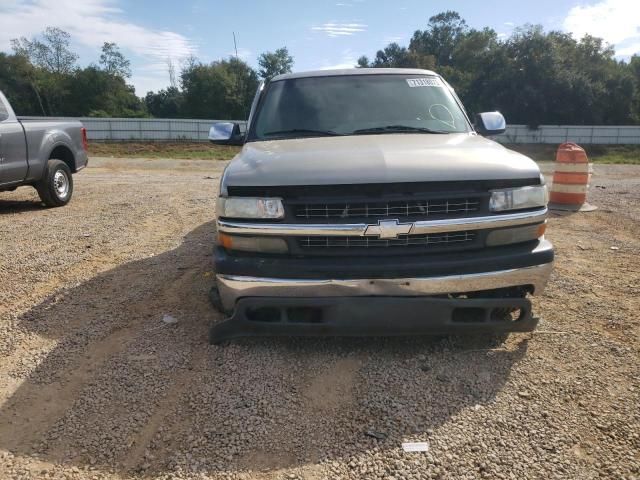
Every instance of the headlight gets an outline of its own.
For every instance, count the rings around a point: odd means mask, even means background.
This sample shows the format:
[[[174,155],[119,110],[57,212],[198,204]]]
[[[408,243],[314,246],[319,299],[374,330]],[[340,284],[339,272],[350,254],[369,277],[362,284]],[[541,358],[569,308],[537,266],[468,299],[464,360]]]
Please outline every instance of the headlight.
[[[219,197],[217,205],[217,211],[218,217],[233,218],[256,219],[280,219],[284,217],[284,208],[281,199],[277,198],[234,197]]]
[[[501,211],[525,209],[546,206],[548,201],[547,185],[539,185],[499,190],[495,190],[491,192],[490,206],[490,210],[494,212]]]

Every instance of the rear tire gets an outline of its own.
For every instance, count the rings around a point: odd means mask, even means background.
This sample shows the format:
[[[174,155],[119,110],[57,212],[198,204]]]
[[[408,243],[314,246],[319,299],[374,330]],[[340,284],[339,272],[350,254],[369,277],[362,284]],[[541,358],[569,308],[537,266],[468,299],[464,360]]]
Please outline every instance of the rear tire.
[[[43,177],[35,186],[38,193],[43,203],[48,207],[58,207],[66,205],[71,199],[73,192],[73,180],[71,171],[67,164],[60,160],[54,159],[50,159],[47,163]]]

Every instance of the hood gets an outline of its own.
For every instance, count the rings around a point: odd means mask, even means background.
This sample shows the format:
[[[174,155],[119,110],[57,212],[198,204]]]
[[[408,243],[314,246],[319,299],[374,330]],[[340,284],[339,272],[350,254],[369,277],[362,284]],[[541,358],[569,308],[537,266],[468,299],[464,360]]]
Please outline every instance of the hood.
[[[459,134],[387,134],[278,140],[247,143],[227,167],[223,179],[223,186],[266,186],[395,183],[433,181],[495,180],[533,178],[539,178],[539,168],[530,158],[507,149],[495,142],[474,134],[463,133]]]

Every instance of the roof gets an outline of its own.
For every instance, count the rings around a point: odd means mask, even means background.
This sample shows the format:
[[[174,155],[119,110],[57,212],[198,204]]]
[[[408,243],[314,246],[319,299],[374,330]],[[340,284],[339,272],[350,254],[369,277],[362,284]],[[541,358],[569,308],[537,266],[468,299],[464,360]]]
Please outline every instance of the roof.
[[[343,69],[321,70],[298,72],[279,75],[273,78],[272,81],[276,81],[300,78],[315,77],[340,76],[349,75],[379,75],[383,74],[412,75],[436,75],[436,73],[432,71],[420,69],[398,68],[353,68],[349,69]]]

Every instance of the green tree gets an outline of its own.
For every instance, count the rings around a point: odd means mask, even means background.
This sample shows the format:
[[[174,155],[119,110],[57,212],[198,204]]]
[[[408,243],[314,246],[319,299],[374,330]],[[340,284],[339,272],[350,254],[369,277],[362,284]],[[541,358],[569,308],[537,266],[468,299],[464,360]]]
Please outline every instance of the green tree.
[[[510,123],[522,123],[534,126],[544,124],[627,124],[640,121],[640,60],[632,58],[629,64],[615,60],[615,51],[600,39],[588,35],[578,41],[565,32],[545,32],[541,26],[526,25],[515,30],[509,38],[500,41],[496,32],[489,28],[478,30],[470,28],[457,12],[447,11],[431,17],[426,28],[415,32],[407,48],[392,43],[378,52],[372,63],[365,57],[359,58],[358,65],[362,67],[416,67],[434,69],[450,82],[471,113],[496,109],[502,110]]]
[[[181,74],[181,80],[183,95],[183,115],[191,118],[218,119],[247,119],[252,99],[259,83],[258,74],[245,62],[236,58],[231,58],[227,60],[215,61],[208,65],[197,62],[193,62],[185,66]]]
[[[47,27],[45,31],[41,34],[41,39],[35,37],[30,40],[24,37],[11,40],[12,47],[16,54],[27,57],[32,64],[42,68],[52,73],[59,74],[68,74],[72,72],[75,67],[78,55],[70,50],[70,34],[56,27]]]
[[[357,61],[357,68],[366,68],[370,67],[370,63],[368,57],[364,55],[360,57],[359,57]]]
[[[40,92],[36,84],[36,78],[37,74],[36,70],[26,57],[18,55],[10,55],[0,52],[0,88],[7,96],[17,114],[22,115],[46,115],[46,111],[41,96]]]
[[[414,33],[409,46],[410,51],[421,52],[422,54],[433,55],[438,66],[448,66],[453,64],[454,60],[454,52],[461,37],[468,31],[468,27],[464,19],[456,11],[447,11],[430,17],[427,28],[423,31],[418,30]]]
[[[119,76],[123,78],[128,78],[131,76],[130,61],[124,57],[116,43],[108,42],[104,42],[102,48],[102,52],[100,56],[100,65],[102,65],[103,70],[112,75]]]
[[[149,114],[157,118],[177,118],[183,113],[183,95],[177,87],[170,86],[157,92],[148,92],[145,97],[144,101]]]
[[[259,74],[262,79],[267,80],[281,74],[290,73],[295,60],[289,53],[287,47],[282,47],[273,52],[266,52],[260,55],[258,59],[259,68]]]
[[[640,55],[635,55],[631,57],[629,64],[629,68],[632,76],[634,80],[634,94],[632,104],[632,116],[635,123],[640,123]]]
[[[387,47],[377,52],[374,61],[367,66],[378,68],[417,68],[430,69],[434,67],[435,61],[434,56],[420,52],[416,52],[401,46],[396,43],[390,43]]]
[[[82,69],[76,66],[77,55],[70,50],[70,34],[58,28],[48,27],[40,36],[29,39],[24,38],[11,40],[15,55],[11,56],[4,55],[0,61],[7,64],[7,75],[12,79],[7,81],[7,90],[11,92],[12,102],[21,114],[35,114],[81,116],[119,116],[126,117],[146,115],[145,105],[135,94],[134,88],[126,83],[125,78],[130,75],[129,61],[122,55],[115,43],[104,42],[100,59],[101,68],[92,64]]]
[[[56,27],[47,27],[40,37],[34,37],[30,40],[24,37],[11,40],[12,47],[16,55],[24,58],[35,67],[33,71],[32,83],[35,90],[39,92],[42,108],[48,115],[62,115],[62,107],[64,103],[64,99],[68,94],[66,78],[74,73],[78,56],[70,50],[70,34]]]
[[[121,76],[114,75],[94,65],[91,65],[83,69],[77,69],[74,74],[65,78],[65,87],[69,93],[64,99],[63,105],[60,106],[60,114],[74,116],[127,117],[138,117],[147,115],[144,104],[135,94],[134,88],[126,83]]]
[[[414,67],[414,63],[407,48],[401,47],[396,43],[391,43],[382,50],[378,50],[371,66],[378,68],[390,68],[394,67],[399,68],[407,68]]]

